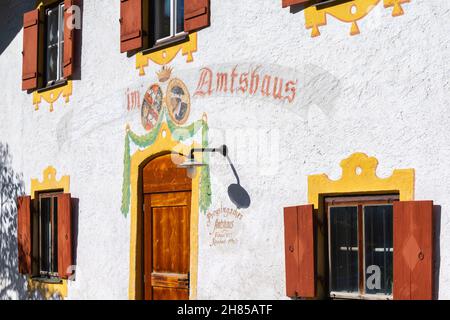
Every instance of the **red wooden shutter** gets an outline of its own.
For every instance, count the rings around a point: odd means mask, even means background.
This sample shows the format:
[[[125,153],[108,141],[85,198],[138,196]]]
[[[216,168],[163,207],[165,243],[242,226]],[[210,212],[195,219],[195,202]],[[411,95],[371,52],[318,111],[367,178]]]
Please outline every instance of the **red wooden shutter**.
[[[72,271],[71,266],[73,265],[72,252],[72,221],[71,198],[71,194],[62,194],[58,196],[58,210],[57,214],[58,242],[58,273],[61,278],[66,279],[72,275]]]
[[[73,14],[72,10],[68,10],[75,4],[75,0],[64,0],[64,59],[63,74],[64,78],[70,77],[73,73],[74,48],[75,42],[74,36],[75,34],[75,30],[73,27]]]
[[[141,48],[143,44],[142,17],[142,0],[121,0],[121,16],[120,20],[121,28],[121,53]]]
[[[295,297],[312,298],[316,296],[315,252],[314,247],[314,226],[313,205],[306,205],[304,206],[292,207],[284,209],[285,239],[286,279],[286,286],[287,296],[295,298]]]
[[[37,9],[32,11],[31,11],[24,14],[23,48],[23,52],[22,53],[23,57],[22,80],[22,90],[32,90],[37,88],[38,84],[38,65],[39,31],[39,10]]]
[[[433,299],[433,201],[411,201],[409,202],[394,202],[394,276],[393,291],[394,299],[399,300],[429,300]]]
[[[199,30],[210,26],[210,0],[185,0],[184,7],[184,32],[191,32]]]
[[[283,8],[294,5],[299,4],[305,3],[310,1],[312,0],[282,0],[282,6]]]
[[[18,258],[19,274],[31,274],[32,270],[32,250],[31,217],[31,196],[24,196],[22,197],[18,197],[17,205],[18,211],[17,234],[18,244]]]

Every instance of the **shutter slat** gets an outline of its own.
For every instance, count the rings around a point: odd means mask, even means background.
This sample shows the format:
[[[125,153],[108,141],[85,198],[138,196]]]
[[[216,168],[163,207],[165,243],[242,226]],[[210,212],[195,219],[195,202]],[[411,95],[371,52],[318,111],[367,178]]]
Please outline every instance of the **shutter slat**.
[[[191,32],[199,30],[210,26],[210,0],[185,0],[184,5],[184,28],[185,32]]]
[[[18,215],[17,229],[18,249],[18,261],[19,273],[22,274],[30,275],[32,271],[32,251],[31,218],[31,196],[24,196],[22,197],[18,197],[17,205]]]
[[[306,205],[302,206],[284,208],[285,241],[286,289],[287,296],[294,298],[299,297],[308,298],[312,298],[316,296],[316,282],[315,259],[314,237],[315,233],[314,224],[313,205]]]
[[[38,84],[38,65],[39,31],[39,10],[38,9],[31,11],[24,14],[23,46],[23,55],[22,78],[22,90],[33,90],[37,88]]]
[[[429,300],[433,299],[433,256],[434,252],[433,235],[433,201],[411,201],[407,202],[394,202],[394,276],[393,291],[394,299],[399,300]]]
[[[70,275],[71,277],[72,271],[71,266],[73,265],[72,252],[72,221],[71,198],[71,194],[59,194],[58,197],[58,215],[57,219],[58,229],[58,272],[60,277],[67,280]]]
[[[120,27],[121,33],[121,53],[133,50],[139,49],[143,46],[142,5],[142,0],[121,0],[121,16],[120,20],[121,28]]]
[[[73,60],[74,55],[75,39],[75,29],[70,27],[73,24],[68,22],[73,19],[72,13],[73,14],[72,10],[68,10],[75,4],[75,0],[64,0],[64,53],[63,70],[63,74],[64,78],[68,78],[73,74],[74,68]]]
[[[282,0],[282,6],[283,8],[294,5],[301,4],[312,1],[310,0]]]

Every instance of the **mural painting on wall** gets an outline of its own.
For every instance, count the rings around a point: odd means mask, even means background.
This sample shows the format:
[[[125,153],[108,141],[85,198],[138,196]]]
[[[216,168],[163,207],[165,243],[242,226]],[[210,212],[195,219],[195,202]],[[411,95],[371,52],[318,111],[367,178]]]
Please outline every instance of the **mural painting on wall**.
[[[239,225],[242,220],[244,216],[242,212],[236,209],[229,208],[225,208],[221,206],[221,207],[215,210],[210,211],[206,214],[207,222],[208,233],[210,237],[210,241],[209,245],[212,247],[227,246],[238,245],[238,237]]]
[[[354,0],[329,6],[310,6],[304,9],[306,29],[312,29],[311,36],[315,37],[320,35],[319,27],[327,24],[327,15],[330,15],[343,22],[351,23],[350,35],[358,35],[360,32],[357,22],[365,17],[382,1],[385,8],[389,8],[393,7],[392,16],[396,17],[404,14],[402,4],[411,2],[409,0]]]
[[[127,90],[126,94],[127,98],[127,109],[130,111],[140,108],[140,122],[147,133],[143,135],[139,135],[132,131],[128,123],[126,127],[123,182],[122,189],[122,206],[121,211],[124,216],[128,216],[130,205],[131,142],[138,148],[144,149],[154,144],[159,136],[163,122],[167,124],[173,139],[180,143],[189,139],[193,139],[197,134],[201,134],[201,144],[203,148],[208,148],[208,131],[209,131],[206,114],[203,115],[202,119],[185,126],[189,118],[191,109],[190,94],[188,88],[182,80],[172,77],[173,69],[164,65],[161,70],[157,72],[158,82],[150,85],[144,95],[142,103],[138,104],[137,100],[140,96],[139,90]],[[209,165],[201,169],[200,184],[200,196],[199,207],[202,212],[206,212],[211,203],[211,187]],[[209,163],[209,156],[205,153],[203,161]]]

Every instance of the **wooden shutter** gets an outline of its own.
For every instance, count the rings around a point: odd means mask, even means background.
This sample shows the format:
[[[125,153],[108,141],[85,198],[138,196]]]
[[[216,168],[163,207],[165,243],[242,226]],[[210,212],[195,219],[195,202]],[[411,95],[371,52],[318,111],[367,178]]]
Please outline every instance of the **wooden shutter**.
[[[63,74],[64,78],[68,78],[73,74],[74,58],[74,52],[75,38],[74,40],[75,33],[75,29],[70,26],[74,25],[68,21],[73,20],[73,14],[72,10],[68,10],[75,4],[75,0],[64,0],[64,47]]]
[[[141,48],[143,44],[142,7],[142,0],[121,0],[121,16],[120,20],[121,28],[121,53]]]
[[[294,298],[296,297],[311,298],[316,296],[316,283],[315,261],[314,238],[315,231],[314,226],[313,205],[306,205],[304,206],[284,208],[285,244],[286,283],[287,296]]]
[[[38,61],[39,39],[39,10],[37,9],[32,11],[31,11],[24,14],[23,48],[23,52],[22,53],[23,57],[22,78],[22,90],[32,90],[37,88],[38,84]]]
[[[71,266],[73,265],[72,252],[72,221],[71,198],[71,194],[59,194],[58,197],[57,226],[58,230],[58,273],[60,277],[64,279],[68,279],[72,274]]]
[[[409,202],[394,202],[394,274],[393,291],[394,299],[399,300],[429,300],[433,299],[433,201],[411,201]]]
[[[18,244],[18,259],[19,273],[28,275],[32,273],[32,249],[31,208],[31,196],[24,196],[22,197],[18,197],[17,205],[18,211],[17,234]]]
[[[283,8],[294,5],[301,4],[311,1],[312,0],[282,0],[282,6]]]
[[[210,0],[185,0],[184,5],[184,28],[185,32],[191,32],[199,30],[210,26]]]

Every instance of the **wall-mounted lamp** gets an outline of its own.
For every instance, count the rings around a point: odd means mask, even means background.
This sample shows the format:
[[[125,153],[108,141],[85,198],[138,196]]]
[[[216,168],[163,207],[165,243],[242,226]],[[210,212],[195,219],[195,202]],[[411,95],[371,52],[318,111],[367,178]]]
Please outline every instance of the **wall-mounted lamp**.
[[[236,178],[237,182],[236,184],[231,184],[228,188],[228,194],[231,201],[235,204],[238,209],[245,209],[249,207],[251,202],[250,197],[248,193],[240,184],[240,180],[236,170],[228,155],[228,147],[224,145],[218,148],[195,148],[191,149],[189,158],[183,163],[178,166],[187,169],[189,177],[193,178],[196,172],[196,168],[201,167],[207,166],[208,164],[201,162],[197,162],[195,159],[194,154],[199,152],[203,153],[207,152],[212,153],[219,153],[226,158]]]

